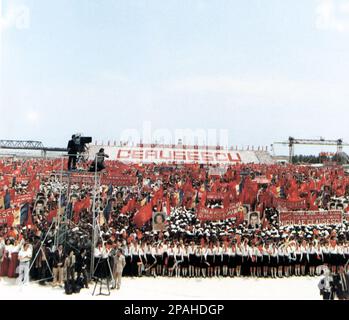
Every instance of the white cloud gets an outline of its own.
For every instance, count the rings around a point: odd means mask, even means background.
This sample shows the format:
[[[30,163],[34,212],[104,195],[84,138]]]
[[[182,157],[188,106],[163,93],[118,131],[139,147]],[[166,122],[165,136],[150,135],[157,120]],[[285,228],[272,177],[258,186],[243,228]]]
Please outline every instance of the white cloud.
[[[27,6],[21,5],[16,5],[10,4],[6,10],[7,11],[4,10],[2,5],[1,0],[0,1],[0,31],[3,30],[11,28],[22,29],[26,29],[30,27],[30,10]]]
[[[315,13],[316,13],[316,20],[315,24],[317,29],[322,30],[330,30],[340,32],[349,32],[349,0],[342,1],[334,0],[319,0]]]

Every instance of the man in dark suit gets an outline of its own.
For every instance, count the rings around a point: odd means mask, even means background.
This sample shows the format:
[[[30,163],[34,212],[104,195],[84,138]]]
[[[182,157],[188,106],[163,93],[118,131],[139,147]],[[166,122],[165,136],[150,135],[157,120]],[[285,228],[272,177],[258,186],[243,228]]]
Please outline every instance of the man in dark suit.
[[[54,252],[53,257],[53,278],[54,276],[53,282],[53,286],[56,286],[57,284],[61,286],[63,286],[63,274],[65,258],[66,258],[63,250],[63,246],[61,245],[59,245],[57,250]]]
[[[82,279],[82,283],[87,289],[88,287],[88,281],[87,266],[88,260],[87,253],[86,249],[81,249],[79,254],[77,255],[76,266],[77,277],[78,281],[81,277]]]
[[[76,168],[77,156],[78,150],[78,146],[75,141],[75,135],[72,135],[72,139],[70,140],[69,140],[67,148],[68,150],[69,159],[68,160],[68,171],[73,170],[71,169],[75,170]]]
[[[335,276],[334,274],[334,285],[336,296],[337,296],[339,300],[347,300],[349,297],[349,275],[345,273],[345,271],[343,267],[343,265]]]

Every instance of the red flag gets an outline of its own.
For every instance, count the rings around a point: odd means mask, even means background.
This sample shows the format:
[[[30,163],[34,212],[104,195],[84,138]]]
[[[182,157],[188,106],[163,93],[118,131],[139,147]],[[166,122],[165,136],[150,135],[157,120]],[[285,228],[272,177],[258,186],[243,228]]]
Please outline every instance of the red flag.
[[[244,183],[242,191],[240,195],[240,202],[244,203],[245,204],[251,204],[256,200],[258,191],[258,184],[252,181],[250,177],[247,177]]]
[[[91,204],[91,200],[89,196],[88,196],[82,200],[82,206],[81,210],[85,209],[89,209]]]
[[[57,215],[58,210],[56,208],[55,210],[51,210],[48,215],[47,217],[47,221],[50,223],[52,222],[53,218],[55,218]]]
[[[32,213],[30,209],[30,208],[29,206],[28,212],[28,216],[26,224],[27,228],[28,226],[32,226],[33,224],[32,217]]]
[[[206,204],[207,196],[207,192],[205,192],[207,191],[203,192],[200,202],[200,206],[204,207]]]
[[[288,200],[293,201],[298,201],[300,199],[298,191],[298,187],[297,183],[295,179],[292,179],[291,182],[290,186],[288,190]]]
[[[159,200],[162,200],[163,196],[163,189],[162,187],[157,191],[156,191],[152,199],[151,198],[151,202],[153,206],[157,206],[159,204]],[[160,210],[159,207],[158,210]]]
[[[82,202],[84,201],[78,201],[74,203],[73,210],[74,213],[80,213],[80,212],[83,208],[84,203]]]
[[[73,207],[74,217],[74,222],[77,223],[78,223],[79,219],[79,215],[82,210],[84,209],[88,209],[90,204],[90,200],[89,197],[86,198],[80,201],[75,202]]]
[[[121,209],[121,213],[124,214],[125,214],[134,210],[136,205],[136,201],[133,197],[132,199],[129,199],[126,205]]]
[[[170,199],[169,195],[167,195],[166,202],[166,207],[167,215],[170,215],[171,214]]]
[[[141,227],[148,221],[152,218],[152,205],[153,204],[149,203],[142,207],[141,207],[137,214],[134,216],[133,221],[139,228]]]
[[[40,180],[38,179],[36,179],[32,181],[29,186],[29,191],[32,192],[38,192],[40,188]]]

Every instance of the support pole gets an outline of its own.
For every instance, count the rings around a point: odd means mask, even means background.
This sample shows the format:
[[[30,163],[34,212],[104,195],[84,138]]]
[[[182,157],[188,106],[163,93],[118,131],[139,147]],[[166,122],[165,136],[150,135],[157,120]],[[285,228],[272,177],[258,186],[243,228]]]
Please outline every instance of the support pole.
[[[343,143],[342,139],[338,139],[337,142],[337,153],[342,153],[343,149]]]
[[[61,165],[60,180],[60,184],[59,199],[58,206],[57,223],[55,239],[55,248],[57,248],[59,244],[60,223],[61,221],[61,203],[62,197],[63,179],[64,161],[64,157],[62,157],[61,160]]]
[[[94,272],[94,251],[96,243],[96,200],[98,183],[97,174],[97,160],[98,156],[96,155],[95,163],[95,167],[94,186],[93,200],[92,211],[92,219],[93,217],[92,226],[92,231],[91,248],[91,252],[90,271],[90,279],[92,279]]]
[[[291,136],[289,139],[289,163],[291,164],[293,163],[294,151],[294,140]]]

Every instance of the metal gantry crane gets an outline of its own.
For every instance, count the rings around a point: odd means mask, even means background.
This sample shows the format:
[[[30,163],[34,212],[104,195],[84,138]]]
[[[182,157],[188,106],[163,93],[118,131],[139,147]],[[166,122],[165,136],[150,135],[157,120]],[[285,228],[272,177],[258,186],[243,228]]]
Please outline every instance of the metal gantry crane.
[[[337,148],[337,153],[341,153],[343,151],[343,147],[345,146],[349,146],[349,144],[348,143],[344,143],[342,139],[332,140],[327,140],[323,138],[317,139],[298,139],[291,137],[289,137],[288,141],[282,142],[275,142],[274,144],[284,145],[288,145],[289,149],[289,162],[292,163],[293,161],[295,145],[302,145],[321,146],[319,145],[326,146],[336,146]]]
[[[45,147],[41,141],[23,140],[1,140],[0,138],[0,149],[24,150],[36,150],[41,151],[43,156],[45,156],[47,151],[54,152],[66,152],[67,150],[66,148],[52,147]]]

